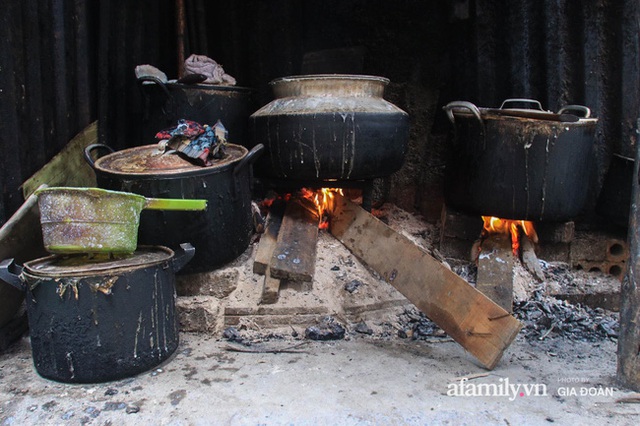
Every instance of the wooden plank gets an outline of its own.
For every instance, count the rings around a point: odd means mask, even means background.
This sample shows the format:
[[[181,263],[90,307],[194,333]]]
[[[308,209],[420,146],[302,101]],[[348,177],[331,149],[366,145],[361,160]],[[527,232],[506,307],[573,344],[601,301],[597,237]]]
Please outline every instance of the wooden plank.
[[[286,204],[283,200],[278,199],[273,202],[270,208],[266,223],[265,232],[261,235],[253,266],[253,272],[261,275],[265,275],[272,257],[274,249],[275,249],[278,235],[282,221]]]
[[[429,254],[361,208],[343,197],[336,195],[331,212],[331,233],[364,262],[398,290],[456,341],[474,356],[486,368],[493,369],[501,358],[504,351],[512,342],[521,328],[520,322]]]
[[[312,281],[315,269],[316,247],[318,232],[318,216],[310,211],[294,198],[287,205],[270,265],[271,277],[291,281]]]
[[[514,265],[515,259],[513,254],[510,235],[506,234],[492,234],[482,241],[481,249],[478,259],[478,268],[476,289],[480,291],[508,312],[512,312],[513,296]]]
[[[280,285],[281,281],[279,279],[273,278],[268,270],[267,270],[264,277],[263,288],[260,304],[272,304],[277,302],[279,294]]]
[[[84,158],[84,150],[86,146],[97,142],[97,122],[94,122],[86,128],[72,139],[69,143],[42,168],[23,183],[22,188],[25,200],[42,184],[46,184],[50,186],[67,186],[90,187],[96,186],[96,179],[94,171],[87,163]]]

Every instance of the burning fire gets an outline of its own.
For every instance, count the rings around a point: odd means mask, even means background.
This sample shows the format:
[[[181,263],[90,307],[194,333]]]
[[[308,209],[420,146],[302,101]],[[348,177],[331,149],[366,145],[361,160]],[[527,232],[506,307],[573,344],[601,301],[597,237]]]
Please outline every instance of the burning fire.
[[[303,197],[313,201],[317,209],[320,220],[319,227],[321,229],[328,229],[329,225],[328,217],[324,214],[330,206],[334,197],[334,193],[338,193],[340,195],[344,195],[341,188],[322,188],[316,191],[305,188],[304,187],[301,191]]]
[[[519,240],[520,234],[519,230],[521,229],[534,243],[538,243],[538,237],[531,221],[502,219],[490,216],[482,216],[484,224],[483,231],[489,234],[496,233],[510,234],[511,237],[512,249],[514,256],[518,255],[520,244]]]

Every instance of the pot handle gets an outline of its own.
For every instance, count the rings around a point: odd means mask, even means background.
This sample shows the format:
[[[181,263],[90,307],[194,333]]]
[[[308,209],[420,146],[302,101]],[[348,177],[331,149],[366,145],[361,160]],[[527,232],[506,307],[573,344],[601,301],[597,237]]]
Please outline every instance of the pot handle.
[[[195,253],[195,248],[189,243],[182,243],[176,251],[172,260],[172,268],[175,274],[182,269],[193,257]]]
[[[264,145],[260,143],[253,147],[249,153],[236,165],[233,171],[233,175],[236,176],[243,168],[252,164],[257,160],[262,153],[264,149]]]
[[[85,159],[92,168],[94,168],[95,160],[94,161],[92,154],[91,156],[92,151],[99,149],[103,149],[104,150],[109,151],[109,153],[113,153],[114,151],[112,148],[106,145],[102,144],[91,144],[86,147],[84,151],[84,157]]]
[[[10,285],[23,292],[27,289],[19,275],[22,273],[22,266],[16,265],[14,259],[10,258],[11,259],[6,259],[0,262],[0,279]]]
[[[503,101],[502,106],[501,104],[500,109],[508,109],[506,104],[517,103],[526,104],[530,104],[533,106],[530,108],[524,108],[526,109],[530,109],[544,111],[540,102],[536,100],[525,98],[511,98]]]
[[[142,86],[143,81],[144,82],[152,82],[159,85],[167,97],[167,98],[171,100],[172,98],[170,93],[168,89],[165,84],[159,78],[152,76],[146,76],[138,78],[138,80]]]
[[[567,105],[565,106],[559,110],[558,114],[561,114],[569,112],[569,111],[578,112],[582,114],[582,118],[590,118],[591,114],[591,110],[588,107],[580,105]]]
[[[483,123],[480,111],[476,105],[470,102],[466,101],[454,101],[449,103],[443,108],[446,112],[449,119],[451,123],[455,123],[455,119],[453,111],[455,109],[465,109],[470,111],[477,119],[482,126]]]

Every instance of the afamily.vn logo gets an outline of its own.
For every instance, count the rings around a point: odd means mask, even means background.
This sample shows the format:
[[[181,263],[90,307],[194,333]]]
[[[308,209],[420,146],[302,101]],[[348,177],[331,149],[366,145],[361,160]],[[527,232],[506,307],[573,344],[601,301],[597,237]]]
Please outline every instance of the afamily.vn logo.
[[[547,396],[547,385],[538,383],[534,384],[510,383],[509,378],[500,378],[498,383],[469,383],[468,378],[462,378],[459,382],[448,384],[447,396],[479,396],[502,397],[508,397],[509,401],[514,401],[517,397],[534,396]]]

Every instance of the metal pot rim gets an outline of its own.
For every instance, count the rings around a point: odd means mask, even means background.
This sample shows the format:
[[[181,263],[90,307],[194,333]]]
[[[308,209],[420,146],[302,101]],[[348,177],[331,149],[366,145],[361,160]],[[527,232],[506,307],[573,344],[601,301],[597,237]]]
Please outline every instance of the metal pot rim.
[[[179,83],[176,81],[169,81],[162,84],[171,89],[178,89],[187,90],[191,89],[223,91],[228,92],[240,92],[249,94],[256,92],[256,89],[248,87],[238,86],[225,85],[203,84],[202,83],[196,84],[189,84]],[[158,84],[154,82],[143,82],[142,85],[143,87],[147,86],[151,87]]]
[[[110,276],[119,275],[148,267],[157,266],[174,258],[175,252],[169,248],[164,246],[139,246],[137,251],[132,255],[120,260],[107,261],[91,264],[85,264],[75,270],[71,267],[59,267],[59,271],[41,270],[36,267],[58,259],[70,258],[68,256],[60,255],[52,255],[36,259],[26,262],[23,266],[23,276],[37,280],[42,279],[69,278],[83,278],[108,275]],[[141,256],[141,252],[150,253],[154,255],[155,259],[148,260]],[[138,256],[134,255],[138,252]],[[118,265],[119,262],[123,264]],[[80,255],[74,257],[80,257]]]
[[[235,153],[211,166],[204,167],[190,164],[185,159],[183,166],[170,169],[150,169],[146,168],[139,171],[126,171],[109,168],[103,165],[117,157],[127,158],[127,156],[131,157],[136,153],[147,150],[157,149],[157,144],[150,144],[126,149],[108,154],[96,160],[93,167],[96,171],[110,175],[129,178],[175,178],[193,176],[199,176],[217,173],[227,170],[243,159],[248,155],[248,150],[244,146],[233,144],[227,144],[227,147]]]
[[[364,81],[379,82],[385,85],[389,84],[390,80],[385,77],[368,75],[348,74],[311,74],[309,75],[298,75],[282,77],[272,80],[269,84],[273,86],[274,85],[291,82],[306,81],[330,80],[349,81]]]
[[[574,122],[565,122],[560,120],[556,120],[544,118],[527,117],[523,117],[515,115],[509,115],[509,111],[518,111],[514,109],[510,110],[508,109],[502,110],[505,112],[498,112],[499,110],[494,111],[486,109],[482,109],[480,113],[483,121],[495,121],[497,122],[504,121],[547,124],[553,125],[572,126],[578,126],[598,123],[598,118],[579,118],[579,120]],[[473,118],[475,116],[470,111],[452,111],[455,117]]]

